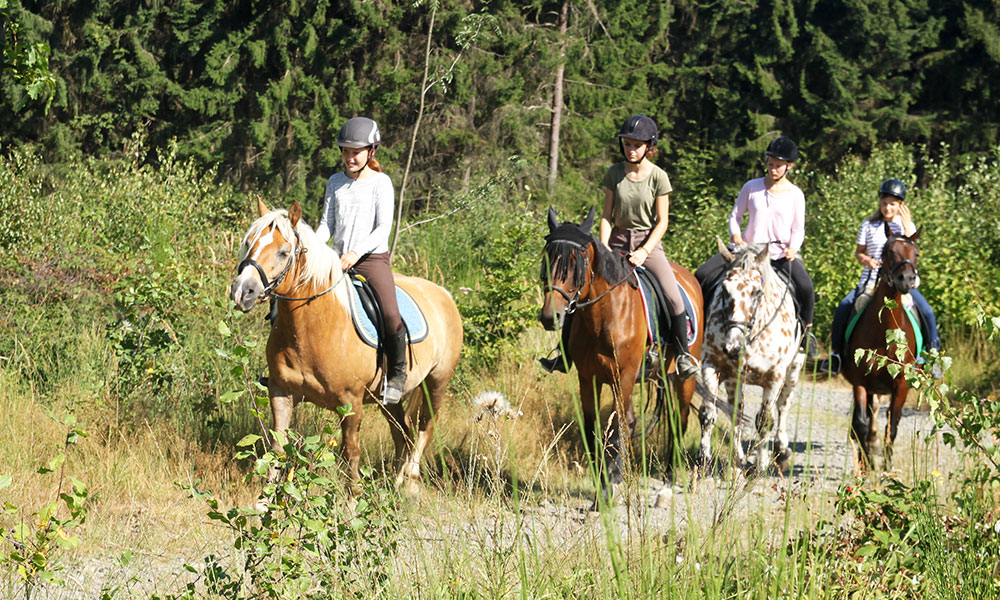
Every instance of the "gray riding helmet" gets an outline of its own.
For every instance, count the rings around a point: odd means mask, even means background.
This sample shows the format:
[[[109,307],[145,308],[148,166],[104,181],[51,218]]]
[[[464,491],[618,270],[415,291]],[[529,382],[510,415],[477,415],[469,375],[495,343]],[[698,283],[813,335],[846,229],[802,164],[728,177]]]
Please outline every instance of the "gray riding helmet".
[[[377,123],[372,119],[365,117],[354,117],[345,122],[339,132],[337,139],[337,145],[341,147],[355,149],[378,146],[381,142],[381,134]]]

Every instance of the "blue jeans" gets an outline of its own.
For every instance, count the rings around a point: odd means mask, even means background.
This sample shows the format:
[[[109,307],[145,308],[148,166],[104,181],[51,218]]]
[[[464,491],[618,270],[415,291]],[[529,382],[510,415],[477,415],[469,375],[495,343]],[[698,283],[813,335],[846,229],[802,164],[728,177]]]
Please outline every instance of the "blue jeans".
[[[836,354],[842,354],[844,346],[844,336],[846,328],[852,313],[852,307],[859,289],[854,288],[840,302],[835,310],[831,331],[831,344],[832,352]],[[936,319],[933,311],[926,299],[916,288],[910,290],[915,307],[920,313],[926,327],[924,333],[926,347],[940,350],[940,342]]]

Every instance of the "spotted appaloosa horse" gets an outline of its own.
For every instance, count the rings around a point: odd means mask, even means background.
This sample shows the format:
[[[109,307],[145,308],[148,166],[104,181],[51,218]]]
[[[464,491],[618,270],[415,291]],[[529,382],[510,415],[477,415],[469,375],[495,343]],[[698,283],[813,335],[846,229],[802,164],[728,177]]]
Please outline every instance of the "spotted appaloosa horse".
[[[545,329],[552,330],[566,326],[566,317],[570,314],[568,351],[577,369],[586,446],[600,479],[601,497],[611,499],[615,485],[623,481],[623,454],[636,420],[631,395],[646,353],[647,331],[645,310],[632,268],[620,255],[612,252],[593,236],[594,210],[580,225],[570,222],[558,223],[555,212],[550,208],[542,274],[545,295],[539,317]],[[695,390],[695,380],[680,381],[675,375],[673,379],[677,406],[664,411],[668,418],[667,454],[673,461],[675,438],[685,431],[692,397]],[[701,289],[693,275],[677,263],[670,263],[679,283],[693,300],[698,336],[689,350],[695,357],[700,353],[703,318]],[[605,384],[613,390],[614,406],[607,428],[602,432],[598,422],[600,395]],[[673,348],[666,346],[661,367],[663,374],[676,372]]]
[[[363,403],[376,403],[380,395],[376,351],[359,339],[350,316],[349,281],[341,270],[339,254],[321,241],[301,218],[302,211],[297,201],[287,210],[270,211],[258,201],[259,218],[253,223],[240,246],[238,274],[231,285],[230,296],[235,305],[245,312],[269,297],[278,298],[277,317],[271,327],[266,349],[269,374],[268,388],[275,429],[280,432],[289,426],[295,404],[304,400],[329,410],[350,404],[352,411],[342,419],[343,455],[347,463],[352,491],[357,492],[360,451],[358,441]],[[463,338],[462,319],[448,291],[425,279],[396,275],[395,282],[415,299],[427,320],[428,334],[425,340],[412,344],[403,402],[382,407],[382,413],[389,422],[395,448],[396,484],[413,493],[420,476],[420,457],[429,444],[435,416],[440,413],[447,386],[457,365]],[[276,439],[272,445],[277,452],[282,451]]]
[[[880,359],[892,362],[913,363],[916,358],[916,336],[909,319],[904,313],[902,295],[907,293],[916,285],[919,229],[911,236],[897,235],[885,224],[887,241],[883,250],[877,284],[871,300],[860,316],[845,347],[843,375],[853,387],[854,401],[850,436],[858,443],[858,461],[862,472],[872,465],[871,446],[877,439],[877,427],[873,426],[877,413],[876,393],[890,395],[889,413],[883,450],[887,467],[891,465],[892,447],[908,390],[908,382],[901,369],[894,377],[886,366],[877,366]],[[887,343],[886,332],[893,329],[901,330],[905,337],[905,347]],[[871,350],[873,354],[870,359],[854,360],[857,349]]]
[[[762,473],[770,463],[766,457],[766,437],[777,419],[777,428],[774,440],[774,458],[782,470],[787,469],[791,456],[786,424],[790,399],[806,357],[798,351],[801,334],[796,317],[792,293],[771,266],[767,244],[739,246],[732,253],[719,241],[720,252],[728,263],[723,279],[716,292],[708,312],[704,345],[702,353],[703,401],[699,416],[702,430],[698,464],[709,467],[711,460],[711,435],[717,416],[716,398],[721,384],[725,384],[730,402],[735,403],[737,416],[734,422],[734,444],[741,466],[748,466],[739,435],[743,409],[741,387],[746,384],[762,386],[763,405],[756,419],[757,437],[755,444],[757,459],[753,468]]]

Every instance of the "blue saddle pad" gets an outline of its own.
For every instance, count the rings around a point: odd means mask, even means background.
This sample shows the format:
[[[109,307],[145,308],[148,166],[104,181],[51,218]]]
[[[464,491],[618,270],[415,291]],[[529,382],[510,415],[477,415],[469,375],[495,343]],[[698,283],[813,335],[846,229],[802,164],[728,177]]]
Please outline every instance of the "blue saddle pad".
[[[638,276],[639,286],[645,300],[647,330],[651,340],[659,335],[659,343],[668,343],[667,336],[669,332],[660,330],[656,325],[657,311],[657,303],[653,297],[653,292],[642,278]],[[687,341],[689,346],[694,343],[698,334],[698,324],[692,319],[695,314],[692,301],[688,294],[679,283],[678,288],[684,305],[687,318]]]
[[[395,289],[397,302],[401,316],[409,333],[409,343],[416,343],[426,339],[428,332],[427,321],[420,308],[410,294],[397,285]],[[363,308],[359,295],[358,288],[362,287],[362,282],[352,278],[353,285],[349,287],[349,292],[352,320],[359,337],[369,346],[378,348],[378,339],[376,326]]]

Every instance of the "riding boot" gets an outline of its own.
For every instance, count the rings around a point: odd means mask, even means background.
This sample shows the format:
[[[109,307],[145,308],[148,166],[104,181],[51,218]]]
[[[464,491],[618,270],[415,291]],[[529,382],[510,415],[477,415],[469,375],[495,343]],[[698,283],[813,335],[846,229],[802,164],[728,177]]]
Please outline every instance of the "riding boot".
[[[407,348],[405,327],[398,331],[387,335],[384,342],[387,362],[387,378],[383,393],[383,404],[395,404],[399,402],[404,392],[406,379],[406,354]]]
[[[697,375],[699,368],[698,360],[689,352],[689,347],[687,341],[687,320],[686,313],[679,313],[681,314],[671,316],[671,330],[672,342],[676,351],[676,363],[677,373],[681,380],[687,380]]]
[[[572,360],[568,351],[570,327],[569,326],[571,315],[566,315],[561,331],[561,346],[563,353],[550,358],[548,357],[540,358],[539,362],[542,368],[548,373],[557,372],[567,373],[572,364]]]
[[[812,325],[803,325],[804,333],[801,343],[801,347],[805,352],[807,360],[815,360],[819,355],[819,350],[818,343],[812,331]]]

